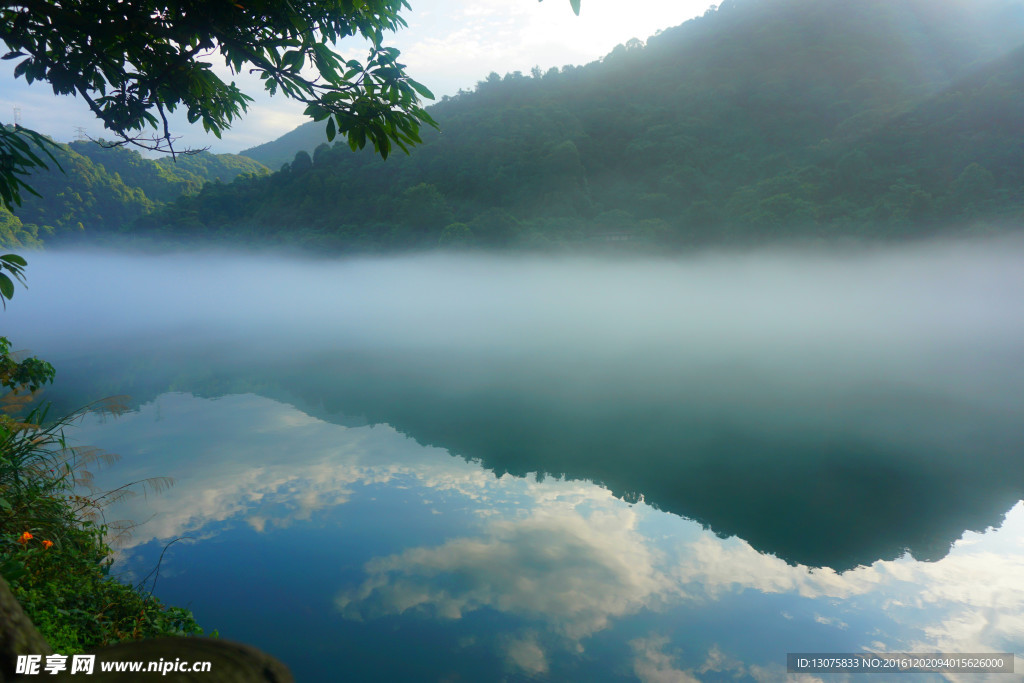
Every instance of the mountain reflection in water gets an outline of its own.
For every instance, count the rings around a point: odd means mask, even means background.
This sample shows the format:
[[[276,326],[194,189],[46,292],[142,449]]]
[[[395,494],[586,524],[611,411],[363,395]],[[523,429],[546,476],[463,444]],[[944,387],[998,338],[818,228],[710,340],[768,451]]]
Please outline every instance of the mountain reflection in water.
[[[145,521],[122,565],[141,576],[155,564],[159,542],[187,534],[198,542],[172,546],[157,592],[170,601],[194,606],[202,623],[281,655],[304,679],[318,680],[328,662],[344,655],[352,677],[491,679],[516,674],[572,679],[744,677],[765,680],[780,677],[786,651],[1021,651],[1021,500],[1024,496],[1024,344],[1024,244],[1004,241],[916,245],[878,250],[694,255],[678,259],[433,256],[331,262],[230,255],[151,256],[48,254],[33,257],[32,289],[6,315],[14,342],[56,364],[55,413],[106,395],[130,393],[137,411],[106,424],[90,423],[76,438],[125,456],[110,485],[161,474],[180,480],[165,497],[150,497],[122,514]],[[275,637],[255,628],[253,594]]]
[[[783,677],[786,651],[1020,651],[1024,605],[1024,503],[1012,508],[1001,530],[965,534],[940,561],[882,560],[844,572],[792,564],[755,550],[740,538],[721,539],[695,523],[641,504],[627,504],[603,487],[584,481],[493,474],[480,465],[413,441],[387,425],[344,427],[315,419],[290,406],[249,394],[202,400],[187,394],[166,394],[117,420],[89,420],[75,437],[121,453],[126,459],[102,475],[110,484],[158,472],[175,477],[178,484],[161,496],[129,500],[110,514],[149,521],[137,531],[118,566],[132,575],[146,574],[168,539],[186,536],[196,541],[173,546],[163,563],[159,591],[167,600],[189,602],[203,623],[282,656],[303,680],[321,680],[332,661],[354,661],[353,677],[442,676],[457,673],[468,679],[492,679],[508,673],[612,679],[698,676],[716,671],[743,679],[772,680]]]

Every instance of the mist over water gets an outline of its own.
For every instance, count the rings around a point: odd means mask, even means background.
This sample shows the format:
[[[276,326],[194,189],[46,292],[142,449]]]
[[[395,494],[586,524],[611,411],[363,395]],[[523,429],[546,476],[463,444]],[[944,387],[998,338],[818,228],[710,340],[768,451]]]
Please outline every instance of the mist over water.
[[[479,363],[556,365],[560,372],[591,380],[628,373],[702,372],[712,367],[793,386],[835,387],[834,383],[908,382],[979,399],[1019,380],[1022,367],[1005,362],[1019,357],[1024,330],[1024,242],[1006,240],[974,243],[939,243],[849,252],[804,250],[703,254],[675,259],[441,255],[335,261],[224,253],[145,256],[98,252],[30,254],[29,290],[19,290],[4,316],[4,332],[17,345],[49,358],[99,348],[170,345],[179,350],[219,343],[229,358],[286,358],[326,351],[418,352],[425,358],[443,357],[484,370]]]
[[[603,350],[638,340],[662,342],[721,340],[735,333],[756,333],[766,341],[832,339],[850,334],[895,344],[919,342],[919,335],[944,331],[951,340],[976,338],[979,332],[1019,333],[1024,326],[1018,294],[1024,285],[1024,241],[1003,239],[980,242],[940,242],[853,250],[770,250],[743,253],[711,252],[674,258],[443,254],[334,260],[222,252],[145,255],[95,251],[30,253],[29,290],[20,290],[6,315],[9,326],[37,324],[56,314],[69,325],[79,323],[95,334],[116,335],[187,323],[241,332],[274,330],[283,339],[297,326],[321,335],[344,335],[345,339],[404,346],[478,344],[485,342],[500,349],[573,344],[592,332],[603,335],[589,344]],[[331,347],[335,342],[316,336],[307,343]],[[303,332],[290,341],[311,337]],[[96,323],[115,327],[102,331]]]
[[[709,672],[765,671],[757,680],[783,680],[785,652],[814,647],[823,652],[1019,652],[1024,482],[1024,241],[994,240],[851,250],[784,250],[706,253],[669,258],[453,254],[333,260],[237,253],[145,255],[99,252],[56,252],[29,255],[29,285],[9,303],[0,334],[57,366],[57,383],[45,390],[58,415],[110,394],[130,394],[131,412],[114,420],[90,415],[68,437],[122,455],[121,462],[96,477],[104,490],[157,475],[177,480],[168,492],[119,503],[109,518],[142,521],[117,566],[139,580],[161,563],[160,598],[193,606],[200,623],[283,658],[302,679],[317,680],[343,662],[351,678],[496,680],[512,673],[566,680],[694,680]],[[253,620],[253,595],[271,595]]]
[[[30,290],[18,292],[5,317],[4,335],[58,367],[58,382],[49,395],[66,410],[110,394],[130,394],[138,405],[171,390],[210,396],[255,392],[342,424],[388,424],[424,445],[436,446],[498,472],[550,474],[594,481],[629,500],[642,499],[795,563],[844,569],[911,551],[918,558],[941,558],[964,530],[999,525],[1003,514],[1023,497],[1024,395],[1024,241],[994,240],[851,250],[781,250],[700,254],[670,258],[444,254],[337,260],[229,253],[137,255],[97,252],[38,253],[29,259]]]

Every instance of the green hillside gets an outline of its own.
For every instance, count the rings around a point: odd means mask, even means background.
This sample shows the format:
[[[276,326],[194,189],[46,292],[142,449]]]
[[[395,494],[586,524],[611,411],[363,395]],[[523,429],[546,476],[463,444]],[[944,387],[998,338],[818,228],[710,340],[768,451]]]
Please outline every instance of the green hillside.
[[[290,162],[293,158],[296,152],[306,150],[309,154],[320,144],[326,140],[324,130],[325,124],[310,121],[289,132],[277,139],[248,149],[242,150],[241,155],[255,160],[273,170],[278,170],[283,165]]]
[[[267,241],[349,251],[448,246],[534,246],[623,241],[681,245],[856,236],[868,238],[922,235],[977,222],[1011,221],[1024,212],[1020,189],[1021,52],[1024,9],[1017,0],[736,0],[642,42],[634,39],[588,66],[489,76],[471,92],[445,98],[429,109],[442,130],[429,130],[411,156],[394,155],[385,162],[366,151],[353,154],[343,140],[328,146],[318,124],[308,124],[274,142],[249,151],[268,161],[290,159],[277,174],[208,185],[151,213],[138,211],[129,233],[168,240]]]
[[[122,147],[110,147],[90,141],[76,141],[52,150],[59,166],[51,163],[48,169],[31,175],[28,182],[41,196],[25,195],[23,204],[12,214],[6,211],[0,212],[0,242],[6,246],[37,246],[41,243],[88,239],[96,235],[120,234],[136,219],[151,212],[162,203],[184,196],[198,193],[206,182],[231,182],[240,175],[268,173],[262,164],[238,155],[202,153],[154,160],[144,158],[136,151]]]
[[[204,151],[193,154],[185,154],[148,159],[135,150],[124,146],[110,146],[89,141],[77,141],[68,144],[74,151],[105,167],[108,172],[119,174],[126,183],[141,188],[151,200],[159,202],[171,201],[179,196],[197,193],[205,182],[230,182],[240,175],[267,173],[267,167],[252,159],[241,155],[227,154],[214,154]]]
[[[459,243],[496,246],[606,240],[642,240],[686,244],[842,235],[887,236],[933,231],[952,223],[1018,215],[1021,198],[1008,190],[1019,92],[1010,51],[1021,43],[1024,15],[1018,2],[984,2],[751,0],[730,2],[686,24],[616,48],[600,62],[543,73],[492,75],[471,92],[443,100],[430,109],[442,128],[409,156],[384,161],[322,142],[309,153],[294,148],[318,139],[312,123],[261,149],[292,150],[292,162],[272,177],[211,188],[146,220],[140,230],[158,230],[171,237],[246,236],[348,249],[381,249]],[[981,184],[994,188],[981,200],[966,189]],[[991,129],[978,118],[995,117],[1007,125]],[[961,132],[950,140],[950,126]]]
[[[901,229],[967,222],[979,218],[1010,225],[1019,219],[1024,209],[1024,116],[1024,47],[980,69],[893,120],[867,138],[833,152],[832,174],[819,190],[822,195],[840,195],[864,209],[850,213],[864,221],[880,221]]]
[[[646,65],[688,91],[743,86],[764,90],[779,80],[803,76],[829,91],[831,79],[869,73],[859,91],[850,93],[858,102],[835,102],[836,111],[867,106],[872,111],[849,123],[850,132],[890,114],[892,90],[885,91],[885,84],[910,86],[921,96],[1018,45],[1024,9],[1019,3],[983,1],[979,3],[945,0],[938,2],[848,3],[728,1],[702,19],[661,32],[647,41]],[[290,162],[298,151],[311,152],[324,141],[323,124],[308,122],[277,139],[241,152],[275,170]],[[621,46],[605,59],[613,60],[638,47],[633,43]],[[745,46],[738,50],[734,44],[723,51],[723,39]],[[786,18],[796,21],[792,27],[779,27]],[[793,48],[780,55],[778,47]],[[784,32],[771,35],[778,27]],[[642,78],[652,81],[653,73]],[[817,59],[804,59],[810,53]]]
[[[45,234],[44,242],[81,239],[118,230],[140,216],[153,210],[155,205],[140,187],[127,184],[118,173],[110,171],[65,144],[50,149],[58,164],[50,162],[48,169],[33,173],[26,182],[41,196],[25,195],[23,204],[14,211],[16,218],[32,232]]]

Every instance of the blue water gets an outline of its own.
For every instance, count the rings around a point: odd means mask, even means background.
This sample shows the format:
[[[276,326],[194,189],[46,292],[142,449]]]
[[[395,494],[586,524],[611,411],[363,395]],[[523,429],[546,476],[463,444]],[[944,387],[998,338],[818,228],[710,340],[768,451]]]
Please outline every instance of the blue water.
[[[89,415],[67,436],[121,456],[119,463],[96,473],[100,490],[164,475],[174,486],[110,506],[105,520],[134,523],[114,570],[127,581],[144,581],[167,603],[191,607],[202,626],[279,656],[302,681],[367,680],[784,680],[788,652],[1024,652],[1024,393],[1024,246],[974,242],[843,253],[712,254],[657,261],[447,256],[336,262],[233,255],[39,254],[30,259],[30,291],[19,291],[4,318],[7,337],[56,364],[59,379],[48,395],[59,412],[111,394],[130,394],[120,417]],[[914,680],[969,680],[952,673]]]

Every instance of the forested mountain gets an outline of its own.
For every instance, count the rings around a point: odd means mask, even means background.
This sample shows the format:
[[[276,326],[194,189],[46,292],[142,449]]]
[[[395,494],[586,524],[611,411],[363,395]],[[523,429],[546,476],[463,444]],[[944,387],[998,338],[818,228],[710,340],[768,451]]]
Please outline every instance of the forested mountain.
[[[968,221],[975,217],[1006,223],[1020,219],[1024,205],[1024,71],[1024,48],[1020,48],[980,69],[886,124],[862,141],[839,150],[834,171],[817,191],[825,195],[841,195],[848,201],[861,207],[861,220],[886,221],[896,228]]]
[[[64,240],[86,235],[86,225],[90,234],[118,229],[145,213],[153,210],[154,204],[139,187],[126,184],[116,172],[108,172],[105,167],[78,153],[66,144],[47,148],[57,162],[48,161],[48,170],[34,172],[26,181],[40,196],[23,193],[23,204],[16,209],[14,217],[5,211],[6,219],[16,231],[21,230],[46,242]],[[32,241],[21,236],[4,235],[5,243],[13,245],[23,244],[32,245]]]
[[[242,151],[241,154],[249,158],[256,160],[273,170],[278,170],[285,164],[291,162],[298,151],[306,151],[311,154],[321,143],[326,142],[323,123],[309,121],[277,139]]]
[[[849,94],[860,102],[835,102],[838,108],[865,107],[873,111],[850,123],[850,132],[886,117],[894,103],[890,96],[909,87],[912,92],[899,94],[898,99],[925,93],[1018,45],[1022,25],[1019,3],[970,3],[946,0],[935,3],[880,3],[756,2],[739,0],[743,14],[735,14],[736,3],[726,0],[718,14],[710,12],[704,18],[660,33],[647,42],[651,50],[639,63],[645,71],[635,76],[649,85],[717,92],[741,87],[765,90],[782,81],[793,81],[793,88],[825,87],[811,99],[826,97],[837,88],[848,90],[853,77],[860,89]],[[242,151],[275,171],[302,149],[310,153],[325,140],[322,124],[306,123],[276,140]],[[607,59],[615,59],[640,46],[634,42],[618,47]],[[769,35],[787,21],[794,22],[780,34]],[[777,99],[793,100],[792,92],[778,92]]]
[[[76,152],[105,167],[109,173],[118,173],[127,183],[141,188],[151,200],[162,202],[173,200],[179,196],[197,193],[205,182],[230,182],[240,175],[267,173],[267,169],[263,164],[242,155],[226,154],[214,154],[204,151],[194,154],[183,154],[173,157],[163,156],[154,160],[143,158],[137,151],[124,147],[113,147],[88,141],[76,141],[68,145]]]
[[[267,174],[267,169],[262,164],[238,155],[201,153],[154,160],[144,158],[136,151],[120,147],[112,147],[90,141],[77,141],[50,149],[57,162],[44,171],[33,173],[27,181],[41,196],[25,193],[23,204],[14,214],[0,209],[0,243],[10,246],[34,246],[47,241],[56,241],[87,237],[94,233],[118,232],[139,217],[152,211],[161,203],[199,192],[205,182],[230,182],[243,174]]]
[[[271,164],[290,152],[291,162],[273,176],[241,178],[230,185],[214,184],[138,220],[132,231],[174,240],[212,237],[230,241],[263,239],[349,250],[464,244],[491,246],[631,240],[681,244],[838,236],[903,236],[983,221],[1012,221],[1024,214],[1022,139],[1024,4],[1017,0],[729,0],[701,17],[647,39],[621,45],[600,61],[585,66],[488,76],[473,92],[445,98],[430,109],[442,131],[427,131],[412,155],[379,160],[370,152],[351,153],[344,141],[327,146],[320,124],[308,124],[275,142],[248,151]]]

